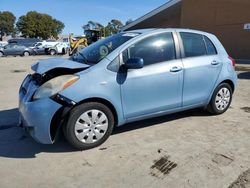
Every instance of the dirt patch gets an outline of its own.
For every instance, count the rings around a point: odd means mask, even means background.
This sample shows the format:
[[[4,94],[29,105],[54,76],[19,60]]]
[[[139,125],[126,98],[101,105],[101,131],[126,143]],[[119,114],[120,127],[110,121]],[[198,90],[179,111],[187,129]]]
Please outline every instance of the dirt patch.
[[[102,150],[107,150],[109,148],[106,147],[102,147],[104,148],[99,148],[99,150],[104,151]]]
[[[250,187],[250,169],[246,171],[239,176],[237,180],[232,183],[228,188],[245,188]]]
[[[11,70],[11,73],[22,73],[27,71],[23,69],[18,69],[20,70]]]
[[[219,165],[226,166],[227,166],[233,162],[234,160],[231,158],[225,155],[221,154],[215,154],[214,158],[212,160],[213,162]]]
[[[177,164],[169,160],[169,156],[164,156],[159,159],[153,162],[155,163],[151,166],[151,172],[150,174],[155,177],[163,178],[165,176],[170,173],[170,171],[177,167]]]
[[[246,113],[250,113],[250,107],[242,107],[241,109],[245,111]]]

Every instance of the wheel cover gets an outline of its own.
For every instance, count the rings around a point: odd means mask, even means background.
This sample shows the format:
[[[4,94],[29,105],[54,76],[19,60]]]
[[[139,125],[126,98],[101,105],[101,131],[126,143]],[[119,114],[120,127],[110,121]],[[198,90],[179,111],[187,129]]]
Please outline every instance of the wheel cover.
[[[30,54],[28,52],[24,52],[24,56],[28,56]]]
[[[101,139],[105,134],[108,128],[108,118],[102,111],[94,109],[83,113],[78,119],[75,124],[75,135],[79,141],[89,144],[94,143]]]
[[[228,88],[221,88],[217,94],[216,96],[215,103],[216,108],[221,111],[225,110],[228,106],[230,102],[231,98],[231,94]]]

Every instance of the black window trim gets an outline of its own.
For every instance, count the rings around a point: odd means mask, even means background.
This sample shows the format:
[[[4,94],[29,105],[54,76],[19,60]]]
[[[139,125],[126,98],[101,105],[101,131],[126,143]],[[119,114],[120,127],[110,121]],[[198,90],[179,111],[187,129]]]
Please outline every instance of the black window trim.
[[[192,32],[180,31],[181,32],[177,32],[177,37],[178,35],[179,44],[181,53],[181,57],[182,59],[186,58],[184,59],[191,58],[197,58],[207,56],[211,56],[218,55],[218,51],[214,44],[209,38],[209,37],[206,36],[202,34]],[[183,41],[181,35],[181,33],[185,33],[194,34],[201,35],[203,39],[203,41],[205,45],[206,50],[206,54],[204,55],[197,56],[191,57],[186,57],[184,47]],[[205,37],[206,37],[210,40],[214,47],[216,51],[216,54],[212,55],[212,54],[210,55],[208,54],[207,45],[205,41]]]
[[[216,47],[212,41],[210,41],[212,40],[208,38],[210,37],[208,37],[204,35],[203,34],[203,39],[205,44],[207,55],[207,56],[211,56],[218,55],[218,51]],[[205,38],[207,38],[213,46],[215,50],[216,53],[214,54],[208,54],[208,47],[207,49],[208,45],[205,39]]]

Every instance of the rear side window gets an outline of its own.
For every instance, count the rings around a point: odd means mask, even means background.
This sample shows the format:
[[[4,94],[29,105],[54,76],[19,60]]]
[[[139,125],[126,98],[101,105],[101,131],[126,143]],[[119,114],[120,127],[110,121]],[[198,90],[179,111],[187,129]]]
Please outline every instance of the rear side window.
[[[180,33],[183,43],[184,47],[185,57],[193,57],[202,56],[207,54],[206,46],[203,37],[203,35],[192,33],[188,33],[182,32]]]
[[[123,62],[125,62],[130,58],[141,58],[144,60],[144,64],[145,66],[176,59],[175,47],[174,40],[172,34],[173,33],[161,33],[163,34],[159,34],[148,37],[136,43],[123,52]]]
[[[207,50],[207,54],[210,55],[216,55],[217,53],[217,51],[214,45],[208,37],[204,36],[204,39],[206,44]]]

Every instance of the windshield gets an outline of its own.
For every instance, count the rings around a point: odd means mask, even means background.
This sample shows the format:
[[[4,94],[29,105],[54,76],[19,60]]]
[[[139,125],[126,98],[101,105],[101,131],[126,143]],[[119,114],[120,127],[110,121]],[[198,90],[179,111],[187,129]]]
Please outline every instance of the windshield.
[[[72,58],[73,61],[75,61],[88,64],[96,64],[99,62],[107,56],[116,49],[129,40],[139,35],[139,33],[121,33],[114,35],[107,38],[99,41],[85,48],[79,52],[75,54]]]

